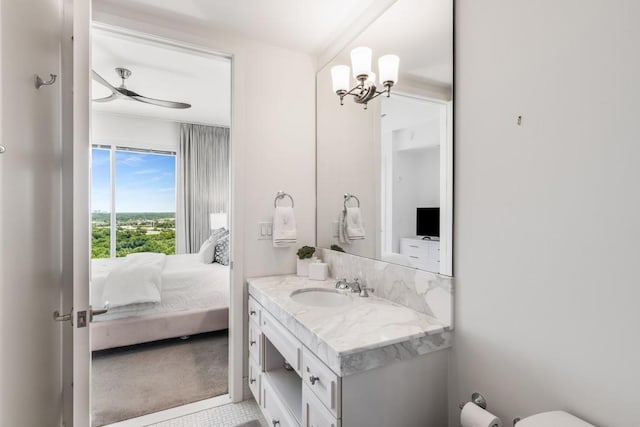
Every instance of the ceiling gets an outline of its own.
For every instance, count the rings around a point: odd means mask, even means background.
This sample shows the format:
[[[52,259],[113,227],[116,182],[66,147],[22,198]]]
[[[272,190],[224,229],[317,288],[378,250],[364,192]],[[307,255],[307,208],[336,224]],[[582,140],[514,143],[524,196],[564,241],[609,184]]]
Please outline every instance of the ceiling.
[[[139,14],[170,20],[178,24],[210,28],[279,46],[314,54],[318,54],[325,50],[328,44],[342,34],[347,27],[377,0],[180,0],[93,0],[94,9],[118,15]]]
[[[104,103],[93,102],[93,110],[121,114],[150,117],[175,121],[224,126],[230,126],[231,94],[231,65],[228,59],[119,34],[96,29],[93,34],[92,54],[93,68],[96,72],[114,86],[119,86],[121,81],[113,68],[122,67],[131,70],[132,74],[126,81],[127,88],[147,97],[166,100],[191,103],[192,107],[184,110],[166,108],[124,99],[120,99]],[[94,99],[110,95],[110,90],[94,81],[92,88]]]
[[[92,103],[95,110],[122,114],[152,117],[176,121],[226,126],[230,125],[230,63],[228,59],[158,43],[96,28],[93,37],[93,69],[116,87],[121,83],[113,68],[122,67],[132,70],[132,76],[125,82],[128,88],[144,96],[193,104],[192,108],[184,110],[170,109],[127,100],[118,100],[106,103]],[[170,20],[179,24],[207,27],[280,46],[316,54],[325,51],[331,41],[337,39],[366,8],[379,0],[185,0],[178,2],[171,0],[94,0],[94,7],[104,12],[125,16],[147,15]],[[354,46],[365,45],[373,48],[374,59],[384,54],[393,53],[400,56],[400,82],[412,80],[450,88],[452,81],[452,51],[453,45],[452,16],[452,0],[402,0],[395,3],[335,59],[339,62],[349,63],[349,51]],[[109,90],[94,82],[93,87],[93,99],[109,95]]]
[[[358,46],[372,47],[374,60],[382,55],[392,53],[400,56],[400,80],[407,79],[443,87],[451,87],[453,79],[453,0],[400,0],[395,3],[360,35],[336,58],[337,62],[349,64],[349,53],[352,48]],[[374,71],[377,66],[374,62]]]

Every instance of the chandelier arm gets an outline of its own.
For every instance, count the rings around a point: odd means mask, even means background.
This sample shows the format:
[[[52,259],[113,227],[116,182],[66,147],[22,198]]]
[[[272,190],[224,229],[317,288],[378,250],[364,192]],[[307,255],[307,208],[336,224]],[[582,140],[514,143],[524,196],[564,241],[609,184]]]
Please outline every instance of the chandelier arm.
[[[359,84],[355,86],[347,92],[346,91],[345,95],[351,95],[356,96],[353,92],[359,89],[362,90],[362,86],[363,85]]]
[[[368,101],[370,101],[374,99],[383,94],[385,94],[387,93],[386,89],[385,91],[377,91],[376,94],[371,97]]]
[[[380,91],[376,91],[376,95],[372,96],[370,100],[374,99],[383,94],[387,94],[387,97],[391,96],[390,95],[391,86],[386,86],[385,90]]]

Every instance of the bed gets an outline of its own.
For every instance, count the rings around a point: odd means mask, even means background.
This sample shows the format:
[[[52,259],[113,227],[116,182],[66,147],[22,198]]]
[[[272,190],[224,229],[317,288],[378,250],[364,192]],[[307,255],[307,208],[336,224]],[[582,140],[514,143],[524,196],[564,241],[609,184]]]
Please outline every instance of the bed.
[[[149,302],[131,304],[110,308],[107,313],[95,317],[91,324],[92,350],[94,351],[219,330],[228,329],[229,286],[230,278],[229,267],[217,263],[205,264],[201,262],[198,254],[182,254],[180,255],[168,255],[161,270],[160,301],[153,303]],[[92,260],[91,303],[94,308],[104,307],[105,284],[109,273],[123,263],[127,258]]]

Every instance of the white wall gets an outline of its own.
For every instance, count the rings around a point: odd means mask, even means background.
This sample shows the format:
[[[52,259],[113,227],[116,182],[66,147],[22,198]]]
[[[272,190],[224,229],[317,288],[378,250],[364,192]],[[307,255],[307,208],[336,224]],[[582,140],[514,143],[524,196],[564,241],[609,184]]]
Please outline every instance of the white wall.
[[[129,147],[177,152],[179,148],[180,124],[176,122],[139,116],[123,115],[93,110],[92,115],[92,144],[112,144]]]
[[[485,0],[456,2],[455,169],[455,226],[456,326],[451,378],[451,426],[459,426],[457,403],[468,399],[472,391],[482,392],[506,426],[515,417],[556,408],[568,410],[596,425],[611,427],[638,426],[637,386],[640,381],[640,309],[640,290],[637,267],[640,256],[640,169],[637,162],[640,157],[640,59],[638,52],[640,5],[637,1],[539,1]],[[522,127],[516,125],[516,116],[523,115]]]
[[[29,0],[22,1],[2,0],[0,4],[0,144],[7,148],[0,158],[0,425],[32,427],[60,425],[62,401],[61,390],[61,329],[70,325],[53,322],[52,312],[60,307],[61,291],[62,211],[62,148],[60,136],[60,83],[35,90],[32,77],[36,72],[48,81],[48,73],[60,74],[61,2],[56,0],[41,1]]]

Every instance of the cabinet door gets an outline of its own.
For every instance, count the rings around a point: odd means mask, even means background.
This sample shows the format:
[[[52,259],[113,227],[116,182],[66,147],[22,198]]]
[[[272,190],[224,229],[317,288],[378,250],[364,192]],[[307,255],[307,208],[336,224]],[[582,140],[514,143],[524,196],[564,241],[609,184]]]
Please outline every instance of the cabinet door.
[[[249,350],[250,360],[253,360],[257,367],[262,367],[262,356],[261,352],[262,346],[260,330],[253,322],[249,322],[248,329],[248,346]]]
[[[302,378],[304,383],[317,397],[332,414],[336,417],[340,417],[340,378],[320,360],[309,351],[304,351],[303,356],[303,369]]]
[[[339,419],[335,418],[335,416],[328,411],[309,388],[306,384],[304,384],[302,393],[303,415],[303,427],[340,427],[341,424]]]
[[[249,296],[248,305],[248,314],[249,320],[254,322],[258,326],[260,325],[261,311],[262,310],[260,305],[254,298],[250,297]]]
[[[268,426],[277,427],[299,427],[298,423],[293,418],[288,412],[285,405],[280,400],[280,396],[274,391],[266,377],[263,377],[263,384],[262,405],[264,409],[263,413],[264,413]]]
[[[255,399],[259,406],[262,404],[261,400],[262,396],[261,389],[261,381],[262,377],[260,368],[258,368],[255,362],[250,358],[249,361],[249,370],[248,377],[249,387]]]

